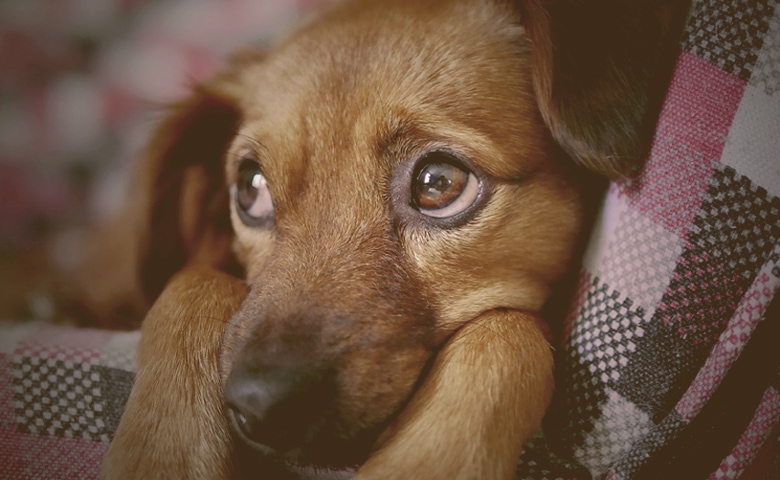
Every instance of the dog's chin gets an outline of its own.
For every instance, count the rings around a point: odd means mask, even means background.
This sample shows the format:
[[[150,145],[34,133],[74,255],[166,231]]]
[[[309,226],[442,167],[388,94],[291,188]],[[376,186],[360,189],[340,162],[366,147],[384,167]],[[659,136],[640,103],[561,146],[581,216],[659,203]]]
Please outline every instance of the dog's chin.
[[[351,438],[341,438],[322,432],[314,434],[304,444],[289,446],[282,451],[257,442],[248,437],[231,413],[231,421],[240,469],[246,472],[288,472],[291,478],[306,478],[322,471],[353,471],[369,457],[381,429],[366,430]]]
[[[241,442],[247,455],[256,455],[264,457],[270,461],[284,465],[290,469],[317,469],[342,470],[356,468],[369,456],[363,444],[342,441],[338,443],[334,442],[327,446],[310,445],[305,447],[293,448],[283,452],[279,452],[269,447],[249,441],[242,437]]]

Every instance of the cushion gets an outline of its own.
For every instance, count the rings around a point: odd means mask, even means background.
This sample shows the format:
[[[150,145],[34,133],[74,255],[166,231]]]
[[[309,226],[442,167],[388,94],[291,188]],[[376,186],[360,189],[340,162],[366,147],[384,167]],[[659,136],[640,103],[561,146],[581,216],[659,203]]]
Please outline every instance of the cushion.
[[[611,184],[591,237],[560,343],[556,347],[556,394],[543,431],[526,446],[518,466],[517,479],[780,478],[780,306],[777,293],[780,282],[780,4],[769,0],[695,0],[646,168],[639,178]],[[139,332],[107,332],[31,322],[0,324],[0,478],[95,478],[101,459],[114,432],[134,379],[134,354]]]

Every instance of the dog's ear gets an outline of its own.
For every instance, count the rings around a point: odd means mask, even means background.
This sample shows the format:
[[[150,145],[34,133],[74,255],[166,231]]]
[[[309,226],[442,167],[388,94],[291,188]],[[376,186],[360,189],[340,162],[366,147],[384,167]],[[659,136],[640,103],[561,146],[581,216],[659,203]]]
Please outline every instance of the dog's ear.
[[[210,80],[194,87],[190,96],[172,106],[154,131],[146,149],[141,154],[119,210],[90,228],[64,235],[52,245],[52,290],[61,315],[80,324],[112,328],[136,328],[144,314],[175,272],[187,263],[198,263],[236,274],[241,274],[230,250],[233,236],[229,215],[228,190],[225,184],[223,162],[226,150],[240,121],[241,74],[249,64],[262,60],[263,52],[245,51],[230,59],[225,69]]]
[[[570,156],[589,169],[613,179],[635,174],[644,160],[676,56],[676,50],[689,2],[685,0],[520,0],[521,15],[527,33],[531,39],[534,85],[541,112],[555,139]]]
[[[222,161],[228,144],[233,136],[239,116],[232,101],[200,85],[191,96],[173,107],[172,111],[157,129],[144,157],[144,179],[140,194],[148,197],[142,214],[138,263],[138,275],[144,295],[149,301],[154,300],[172,275],[193,257],[208,252],[202,246],[211,242],[215,248],[209,252],[211,257],[200,259],[220,269],[227,260],[224,248],[230,245],[224,241],[230,236],[230,224]]]
[[[229,193],[225,183],[224,160],[227,148],[234,137],[241,118],[239,106],[240,87],[239,74],[246,63],[257,60],[262,54],[255,52],[244,52],[231,60],[227,69],[206,83],[195,86],[190,96],[174,106],[155,132],[143,158],[140,192],[146,199],[139,223],[142,229],[138,253],[138,274],[142,290],[148,302],[154,300],[174,273],[188,263],[200,263],[236,274],[237,264],[232,254],[231,245],[233,234],[229,214]]]

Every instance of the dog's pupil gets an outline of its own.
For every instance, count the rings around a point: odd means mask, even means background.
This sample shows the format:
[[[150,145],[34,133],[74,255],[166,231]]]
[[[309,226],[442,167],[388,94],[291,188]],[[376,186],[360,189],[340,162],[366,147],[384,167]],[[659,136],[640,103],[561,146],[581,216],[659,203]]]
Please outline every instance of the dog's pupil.
[[[446,191],[453,182],[447,178],[443,175],[436,177],[429,173],[426,175],[425,182],[426,187],[428,191],[435,190],[441,193]]]
[[[448,205],[458,198],[465,185],[468,174],[460,168],[450,163],[436,163],[424,166],[421,170],[417,178],[417,200],[421,208],[428,209],[439,209]]]

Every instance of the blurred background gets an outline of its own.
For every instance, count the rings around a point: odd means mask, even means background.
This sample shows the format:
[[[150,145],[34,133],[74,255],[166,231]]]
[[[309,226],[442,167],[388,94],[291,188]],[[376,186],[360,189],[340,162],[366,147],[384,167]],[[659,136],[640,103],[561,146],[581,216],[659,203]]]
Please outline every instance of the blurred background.
[[[219,68],[226,54],[245,44],[268,44],[314,10],[318,0],[0,0],[0,309],[27,293],[45,267],[47,245],[56,232],[98,219],[114,209],[121,196],[123,183],[136,155],[163,106],[186,94],[190,84],[202,80]]]

